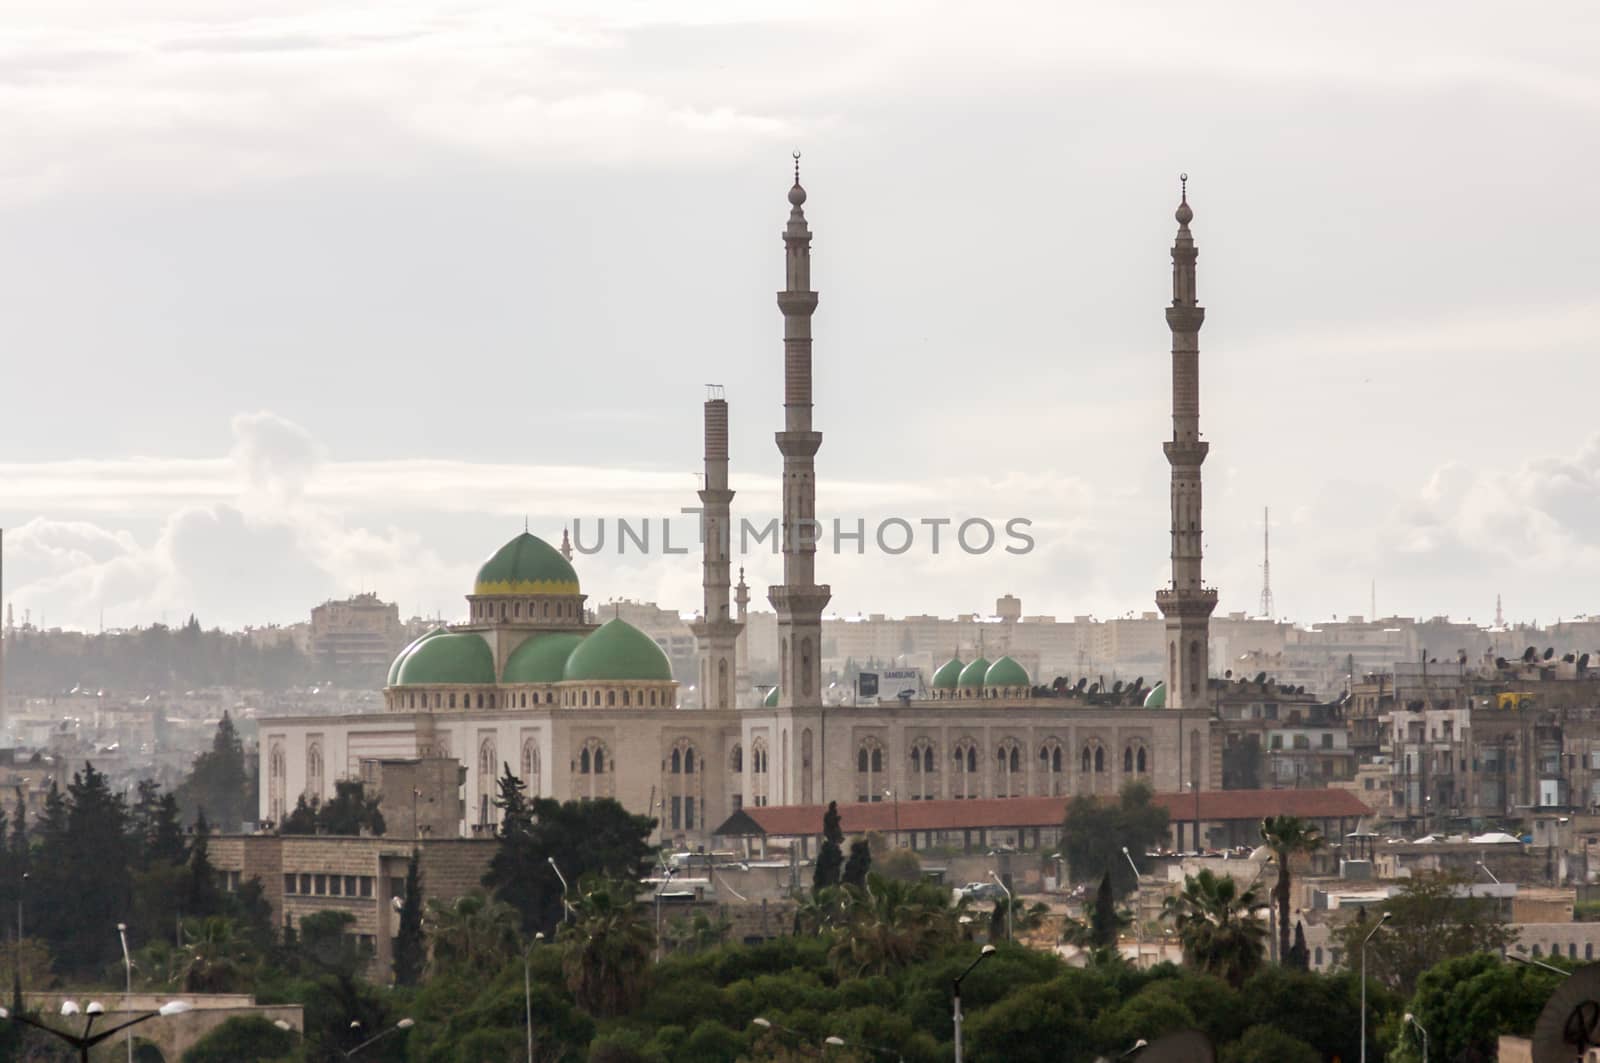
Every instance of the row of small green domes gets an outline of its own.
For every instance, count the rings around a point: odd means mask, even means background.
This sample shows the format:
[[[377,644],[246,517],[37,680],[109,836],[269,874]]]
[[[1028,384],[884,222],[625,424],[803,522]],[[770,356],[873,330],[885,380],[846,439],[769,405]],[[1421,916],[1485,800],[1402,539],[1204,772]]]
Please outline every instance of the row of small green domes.
[[[671,664],[658,644],[645,633],[617,617],[587,635],[563,631],[535,636],[520,644],[508,658],[501,683],[553,683],[567,681],[672,681]],[[442,628],[428,632],[402,650],[389,669],[388,685],[496,684],[493,654],[487,641],[476,632],[452,632]]]
[[[933,676],[932,685],[935,689],[950,689],[984,687],[1026,687],[1030,685],[1030,680],[1024,668],[1010,656],[1003,656],[992,663],[981,656],[965,664],[957,658],[952,658],[939,668]]]

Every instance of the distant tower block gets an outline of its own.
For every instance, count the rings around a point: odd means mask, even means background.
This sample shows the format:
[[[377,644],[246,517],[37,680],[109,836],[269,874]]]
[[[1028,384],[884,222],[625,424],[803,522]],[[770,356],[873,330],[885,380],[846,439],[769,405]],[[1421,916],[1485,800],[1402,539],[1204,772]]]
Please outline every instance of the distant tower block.
[[[1263,551],[1263,559],[1262,570],[1263,580],[1259,608],[1259,615],[1264,618],[1272,618],[1275,614],[1275,605],[1271,588],[1270,575],[1270,508],[1264,508]]]
[[[1204,585],[1202,577],[1203,548],[1201,470],[1209,445],[1199,437],[1198,335],[1206,314],[1197,301],[1196,282],[1197,249],[1188,225],[1194,214],[1186,199],[1186,174],[1181,199],[1175,215],[1179,227],[1171,253],[1173,264],[1173,299],[1165,314],[1172,338],[1172,439],[1163,445],[1171,470],[1171,584],[1156,593],[1157,604],[1164,616],[1167,647],[1167,707],[1177,709],[1206,708],[1209,703],[1209,619],[1217,604],[1217,591]]]
[[[736,708],[737,672],[736,651],[740,626],[730,614],[730,507],[734,493],[729,487],[728,405],[719,386],[710,386],[704,406],[704,487],[698,494],[702,504],[701,533],[703,548],[703,599],[701,616],[690,626],[696,640],[700,664],[701,703],[704,708],[725,710]]]

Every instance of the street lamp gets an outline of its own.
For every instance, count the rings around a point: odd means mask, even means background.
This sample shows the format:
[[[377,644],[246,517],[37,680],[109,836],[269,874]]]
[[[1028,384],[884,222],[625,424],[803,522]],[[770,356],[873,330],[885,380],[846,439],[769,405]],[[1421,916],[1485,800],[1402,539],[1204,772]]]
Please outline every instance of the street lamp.
[[[885,789],[883,792],[884,796],[890,798],[893,804],[894,812],[894,848],[899,849],[901,840],[900,837],[900,823],[898,807],[898,798],[896,793],[891,789]]]
[[[1421,1037],[1422,1047],[1422,1063],[1428,1063],[1429,1054],[1428,1047],[1428,1036],[1426,1031],[1416,1019],[1413,1013],[1408,1012],[1404,1016],[1404,1022],[1417,1030]]]
[[[567,902],[567,897],[569,888],[567,881],[552,856],[547,856],[547,862],[554,872],[561,884],[562,892],[562,902],[563,912],[562,921],[566,922],[570,913],[570,907]]]
[[[655,907],[656,963],[660,962],[664,952],[661,921],[662,917],[661,901],[663,891],[670,883],[675,873],[676,868],[664,867],[662,880],[656,887],[654,899]]]
[[[822,1054],[825,1058],[828,1047],[863,1049],[883,1056],[887,1058],[892,1057],[900,1063],[904,1063],[904,1057],[899,1051],[887,1047],[860,1042],[849,1042],[835,1035],[830,1035],[823,1040]]]
[[[73,1000],[64,1000],[60,1007],[60,1015],[69,1018],[81,1012],[87,1016],[83,1033],[75,1036],[55,1029],[20,1013],[14,1015],[7,1009],[0,1006],[0,1019],[8,1019],[36,1028],[65,1042],[78,1051],[80,1063],[88,1063],[90,1050],[123,1030],[156,1017],[169,1017],[191,1011],[193,1006],[185,1001],[171,1001],[154,1011],[142,1014],[128,1021],[97,1033],[92,1032],[94,1021],[106,1012],[102,1003],[92,1000],[84,1010]]]
[[[1392,913],[1384,912],[1376,924],[1363,940],[1361,946],[1360,1038],[1360,1063],[1366,1063],[1366,1051],[1367,1047],[1366,1028],[1367,1012],[1366,999],[1367,995],[1366,991],[1367,947],[1373,937],[1390,918]]]
[[[1142,966],[1143,960],[1142,949],[1143,927],[1140,913],[1139,872],[1127,846],[1122,846],[1121,850],[1134,874],[1134,919],[1136,931],[1136,966]]]
[[[128,948],[126,934],[126,924],[118,923],[117,928],[125,963],[126,987],[125,993],[131,999],[131,960]],[[126,1039],[127,1055],[128,1063],[133,1063],[133,1052],[132,1037],[131,1032]]]
[[[528,1063],[533,1063],[533,1041],[531,1003],[531,952],[546,939],[542,932],[536,932],[533,941],[524,954],[525,988],[525,1012],[527,1031],[527,1047]]]
[[[963,1063],[962,1024],[963,1019],[960,992],[962,981],[982,962],[995,954],[996,948],[992,945],[984,945],[977,958],[959,975],[952,982],[954,1041],[954,1063]]]
[[[1541,961],[1510,953],[1506,953],[1504,958],[1524,965],[1537,968],[1566,977],[1572,973]]]
[[[352,1059],[364,1049],[377,1041],[397,1032],[409,1029],[414,1025],[414,1020],[409,1017],[401,1019],[394,1025],[357,1045],[343,1054],[346,1059]],[[354,1028],[359,1028],[360,1024],[358,1020],[350,1025]]]
[[[989,876],[1004,892],[1007,898],[1007,938],[1008,942],[1013,940],[1014,922],[1014,898],[1011,890],[992,868],[989,872]]]
[[[1498,878],[1483,860],[1477,860],[1477,866],[1483,870],[1496,885],[1500,885],[1501,881]]]
[[[14,966],[14,981],[13,1006],[20,1015],[23,1009],[22,989],[20,979],[21,957],[21,945],[23,938],[23,925],[24,897],[30,877],[29,873],[23,872],[17,894],[17,910],[16,914],[17,932],[17,954]]]

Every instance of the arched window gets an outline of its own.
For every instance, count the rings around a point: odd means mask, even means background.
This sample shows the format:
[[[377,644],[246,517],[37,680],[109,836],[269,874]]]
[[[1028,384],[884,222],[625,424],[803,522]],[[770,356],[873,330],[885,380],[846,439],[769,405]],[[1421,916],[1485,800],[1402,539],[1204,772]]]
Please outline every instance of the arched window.
[[[1100,747],[1096,747],[1094,751],[1094,770],[1096,774],[1103,773],[1105,769],[1104,760],[1104,749]]]
[[[964,738],[956,743],[952,755],[952,761],[955,769],[951,784],[951,797],[958,799],[971,799],[980,796],[981,786],[978,775],[977,743],[972,738]]]
[[[530,737],[523,742],[521,754],[521,762],[522,778],[527,787],[527,796],[538,797],[541,793],[541,768],[539,751],[537,742]]]
[[[743,753],[741,745],[736,744],[731,748],[730,759],[730,769],[734,772],[743,772]]]
[[[1123,761],[1123,769],[1124,773],[1132,773],[1134,763],[1133,750],[1130,745],[1129,747],[1125,747]]]
[[[857,781],[858,800],[865,802],[883,800],[884,777],[883,766],[883,749],[878,739],[869,736],[863,740],[858,748],[857,765],[858,772]]]
[[[1081,760],[1081,771],[1086,774],[1090,772],[1092,753],[1090,747],[1086,746],[1082,749]]]
[[[1146,751],[1141,745],[1136,751],[1135,768],[1136,772],[1140,774],[1146,773],[1147,769],[1147,758]]]
[[[320,799],[324,796],[323,787],[324,762],[320,742],[311,742],[307,748],[307,768],[306,775],[307,779],[306,790],[309,796]]]
[[[584,801],[614,796],[614,776],[608,774],[608,753],[605,745],[600,739],[592,737],[583,741],[578,758],[579,771],[573,779],[573,798]]]
[[[995,782],[993,795],[1003,797],[1022,796],[1025,791],[1021,767],[1020,743],[1012,738],[1007,738],[1002,741],[997,749]]]
[[[588,706],[588,692],[586,690],[580,692],[580,702],[582,706]]]
[[[580,774],[590,774],[591,770],[591,756],[589,750],[586,748],[581,751],[579,761],[579,770]]]
[[[1206,677],[1202,675],[1201,663],[1201,646],[1199,640],[1194,640],[1190,644],[1188,685],[1191,695],[1199,696],[1200,690],[1200,684],[1205,681]]]
[[[608,707],[614,707],[616,704],[616,690],[611,690],[607,692],[606,703]]]
[[[683,737],[675,743],[670,755],[671,773],[665,781],[665,806],[663,810],[666,825],[675,830],[696,830],[704,813],[704,804],[700,781],[695,777],[696,753],[691,741]]]
[[[765,806],[768,802],[769,789],[768,782],[768,750],[765,738],[757,737],[752,742],[750,755],[752,776],[751,799],[755,806]]]
[[[595,774],[605,774],[605,754],[603,749],[596,749],[594,760],[594,768]]]
[[[493,801],[499,767],[495,741],[491,738],[486,738],[480,744],[478,763],[478,825],[487,827],[495,822]]]
[[[1040,772],[1036,792],[1043,796],[1058,796],[1064,793],[1062,774],[1062,750],[1059,740],[1053,737],[1046,739],[1039,749]]]
[[[623,707],[629,707],[630,703],[630,692],[627,688],[622,691],[622,703]]]
[[[910,749],[911,791],[911,800],[928,800],[938,797],[938,786],[937,779],[934,775],[936,764],[933,742],[927,738],[917,738]]]

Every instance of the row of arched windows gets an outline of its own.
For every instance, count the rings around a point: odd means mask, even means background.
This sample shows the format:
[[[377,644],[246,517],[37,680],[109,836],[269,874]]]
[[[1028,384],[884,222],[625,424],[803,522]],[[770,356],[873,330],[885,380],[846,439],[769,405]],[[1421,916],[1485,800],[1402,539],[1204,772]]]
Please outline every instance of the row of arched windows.
[[[524,605],[526,605],[526,618],[530,620],[540,618],[581,619],[578,614],[578,603],[575,599],[550,601],[490,601],[478,600],[471,603],[470,614],[473,620],[481,621],[506,620],[519,620],[524,618]]]
[[[930,799],[940,796],[937,774],[939,762],[934,741],[923,736],[913,741],[909,754],[909,800]],[[1022,796],[1028,784],[1024,772],[1024,747],[1020,741],[1008,737],[995,746],[994,796]],[[949,796],[959,798],[979,797],[981,788],[976,780],[979,770],[979,746],[974,739],[964,738],[953,744],[950,753],[952,776]],[[875,801],[883,786],[884,752],[877,738],[867,737],[858,746],[856,761],[859,799]],[[1062,793],[1061,779],[1064,769],[1063,745],[1052,737],[1038,746],[1037,790],[1045,795]],[[1151,756],[1142,740],[1134,740],[1123,748],[1123,774],[1142,775],[1151,771]],[[1095,739],[1081,747],[1080,770],[1086,776],[1104,774],[1108,769],[1107,750]]]
[[[667,690],[626,688],[562,690],[559,704],[570,707],[672,707],[672,700]],[[496,709],[498,700],[496,691],[424,691],[398,691],[393,694],[391,704],[394,709]],[[506,708],[526,708],[532,705],[557,704],[556,689],[530,691],[508,691],[505,701]]]

